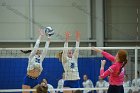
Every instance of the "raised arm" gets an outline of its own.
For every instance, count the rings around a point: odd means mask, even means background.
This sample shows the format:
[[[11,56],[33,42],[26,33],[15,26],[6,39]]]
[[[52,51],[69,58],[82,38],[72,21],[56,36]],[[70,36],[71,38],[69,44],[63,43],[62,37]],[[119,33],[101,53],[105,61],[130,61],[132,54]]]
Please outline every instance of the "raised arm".
[[[46,31],[48,39],[47,41],[46,39],[45,48],[44,47],[43,51],[40,57],[40,62],[42,63],[47,53],[48,47],[49,49],[50,39],[53,34],[54,36],[54,30],[50,27],[46,27],[47,33]]]
[[[106,63],[106,60],[101,60],[100,75],[99,79],[100,78],[102,78],[102,79],[109,75],[110,73],[110,71],[108,70],[104,71],[104,67]]]
[[[108,53],[102,50],[95,47],[92,47],[92,51],[93,50],[97,52],[100,53],[105,57],[112,62],[115,62],[115,57]]]
[[[92,51],[93,50],[99,53],[102,53],[103,50],[99,49],[95,47],[92,47]]]
[[[47,53],[47,51],[49,47],[50,42],[50,38],[49,37],[45,44],[45,48],[44,48],[42,53],[40,57],[40,62],[42,63]]]
[[[62,61],[66,62],[68,50],[66,49],[64,49],[63,52],[62,57]],[[69,32],[66,32],[66,40],[64,44],[64,48],[68,48],[68,41],[70,34]]]
[[[40,57],[40,62],[42,63],[47,53],[48,47],[49,49],[50,39],[53,34],[54,36],[54,29],[53,31],[52,27],[49,27],[49,26],[44,29],[46,30],[42,32],[45,32],[42,34],[46,34],[48,38],[48,39],[45,44],[45,48],[44,48],[42,53]]]
[[[39,47],[40,42],[42,37],[43,37],[44,33],[43,33],[42,29],[39,29],[40,35],[37,40],[35,44],[34,48],[29,56],[29,60],[30,59],[34,56],[35,56],[36,53]]]
[[[77,60],[78,58],[79,52],[79,48],[78,50],[80,43],[80,33],[78,32],[76,32],[76,47],[73,55]]]
[[[104,71],[104,67],[106,63],[106,60],[101,60],[100,75],[100,78],[104,78],[108,76],[115,71],[116,66],[114,65],[110,66],[106,71]]]

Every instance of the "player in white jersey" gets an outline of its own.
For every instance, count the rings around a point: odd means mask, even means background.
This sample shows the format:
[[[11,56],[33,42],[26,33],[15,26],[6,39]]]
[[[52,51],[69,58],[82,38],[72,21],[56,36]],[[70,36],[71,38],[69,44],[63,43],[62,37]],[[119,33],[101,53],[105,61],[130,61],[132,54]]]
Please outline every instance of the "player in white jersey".
[[[42,54],[40,50],[38,50],[41,39],[44,35],[45,34],[44,30],[40,29],[39,32],[40,32],[40,36],[38,38],[36,42],[33,50],[32,51],[29,56],[28,61],[27,73],[24,79],[24,81],[22,87],[23,89],[27,89],[36,88],[34,87],[38,85],[38,78],[41,73],[43,69],[42,67],[42,63],[46,55],[46,53],[50,43],[50,40],[49,35],[50,36],[52,35],[48,33],[49,36],[48,37],[48,40],[46,41],[45,48],[44,47]],[[25,93],[29,93],[27,92],[22,92]]]
[[[45,82],[41,82],[41,83],[38,87],[37,85],[36,92],[37,93],[48,93],[48,86],[46,86]]]
[[[140,87],[140,80],[139,71],[137,71],[137,76],[138,76],[136,80],[135,77],[132,81],[132,85],[130,86],[135,87],[137,87],[135,86]],[[131,90],[133,91],[131,92],[136,92],[140,93],[140,89],[135,88]]]
[[[125,74],[124,79],[124,85],[123,83],[124,88],[131,87],[131,82],[132,81],[128,80],[128,76],[129,75]],[[124,93],[130,93],[130,89],[124,89]]]
[[[82,84],[83,86],[83,88],[93,88],[94,87],[92,82],[90,79],[89,80],[87,75],[84,75],[83,77],[83,81],[84,80]],[[84,90],[83,93],[93,93],[93,91],[91,90]]]
[[[79,88],[80,86],[79,81],[80,77],[79,76],[78,66],[78,62],[79,48],[78,50],[79,45],[80,33],[78,32],[76,32],[76,45],[75,50],[63,50],[63,52],[59,53],[58,56],[60,60],[62,63],[65,73],[65,75],[64,88]],[[66,42],[64,44],[64,48],[68,48],[68,41],[70,33],[67,32],[66,35]],[[70,93],[73,91],[64,91],[64,93]]]
[[[97,88],[101,88],[106,87],[106,81],[99,77],[99,81],[96,82],[96,86]],[[106,91],[104,90],[96,90],[97,93],[106,93]]]
[[[54,89],[53,91],[54,87],[50,84],[48,83],[47,79],[44,78],[41,83],[41,84],[44,83],[45,83],[45,86],[48,87],[48,93],[55,93]]]
[[[61,78],[58,82],[57,89],[63,89],[65,77],[65,73],[62,74],[62,80]],[[59,90],[61,91],[58,91],[58,93],[63,93],[63,90]]]

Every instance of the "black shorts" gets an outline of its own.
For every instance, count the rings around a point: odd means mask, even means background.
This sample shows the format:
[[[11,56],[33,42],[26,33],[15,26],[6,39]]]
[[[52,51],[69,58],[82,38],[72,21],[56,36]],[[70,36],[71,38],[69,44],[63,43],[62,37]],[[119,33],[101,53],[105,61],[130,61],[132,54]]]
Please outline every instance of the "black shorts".
[[[124,90],[123,85],[118,86],[116,85],[109,85],[108,92],[106,93],[124,93]]]

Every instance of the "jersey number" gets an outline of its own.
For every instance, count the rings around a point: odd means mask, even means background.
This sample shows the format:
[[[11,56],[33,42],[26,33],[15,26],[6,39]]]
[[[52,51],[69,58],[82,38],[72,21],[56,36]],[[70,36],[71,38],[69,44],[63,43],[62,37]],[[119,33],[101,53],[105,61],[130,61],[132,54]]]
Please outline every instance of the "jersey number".
[[[38,63],[40,63],[40,59],[36,58],[35,61]]]
[[[72,62],[70,67],[73,68],[74,68],[74,62],[73,64]]]

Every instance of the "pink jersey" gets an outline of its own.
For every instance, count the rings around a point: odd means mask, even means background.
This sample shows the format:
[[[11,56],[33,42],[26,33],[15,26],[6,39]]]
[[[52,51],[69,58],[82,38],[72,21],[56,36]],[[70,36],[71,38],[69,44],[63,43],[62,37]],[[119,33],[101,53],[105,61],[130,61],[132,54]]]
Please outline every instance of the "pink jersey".
[[[123,85],[124,77],[124,67],[122,70],[120,74],[118,76],[118,73],[122,65],[122,63],[118,62],[115,61],[115,57],[108,53],[104,51],[103,50],[102,55],[111,61],[115,63],[113,64],[105,71],[103,70],[105,69],[101,69],[100,72],[100,76],[101,78],[105,78],[106,76],[110,76],[109,79],[109,84],[112,85]]]

